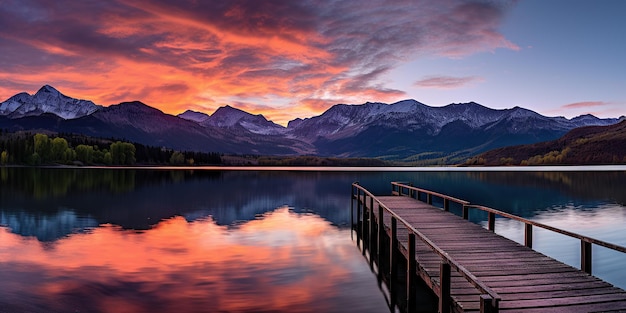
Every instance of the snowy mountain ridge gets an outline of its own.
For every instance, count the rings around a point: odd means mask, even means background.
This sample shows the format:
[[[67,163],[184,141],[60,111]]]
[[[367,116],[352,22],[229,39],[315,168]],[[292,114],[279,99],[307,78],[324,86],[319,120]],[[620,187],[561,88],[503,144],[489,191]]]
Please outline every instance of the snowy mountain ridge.
[[[431,135],[436,135],[447,125],[459,121],[473,129],[477,129],[501,121],[543,120],[548,125],[556,124],[563,129],[591,125],[607,125],[615,123],[618,119],[600,119],[594,116],[578,117],[571,120],[560,117],[546,117],[530,110],[518,107],[500,110],[492,109],[473,102],[467,103],[452,104],[441,107],[432,107],[413,100],[404,100],[393,104],[375,103],[367,103],[359,105],[353,105],[339,104],[332,107],[322,114],[311,118],[295,120],[289,123],[288,132],[296,137],[303,137],[313,139],[323,137],[335,139],[352,136],[371,127],[383,127],[389,129],[412,131],[424,131]]]
[[[0,115],[8,116],[11,118],[19,118],[29,116],[35,116],[47,113],[52,113],[64,119],[73,119],[89,115],[102,108],[91,101],[75,99],[64,95],[54,88],[48,85],[46,85],[41,88],[32,96],[26,93],[20,93],[8,99],[0,104]]]

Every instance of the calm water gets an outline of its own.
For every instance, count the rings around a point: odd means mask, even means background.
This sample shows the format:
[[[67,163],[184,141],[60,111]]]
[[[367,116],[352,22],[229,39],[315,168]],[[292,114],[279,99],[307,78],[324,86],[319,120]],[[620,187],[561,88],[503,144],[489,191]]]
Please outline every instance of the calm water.
[[[621,245],[626,245],[626,174],[625,170],[527,172],[505,171],[375,171],[250,171],[122,169],[54,169],[0,168],[0,312],[7,312],[343,312],[387,312],[384,298],[366,261],[350,238],[350,183],[356,180],[376,194],[390,194],[390,181],[402,181],[517,214],[521,216]],[[578,267],[580,242],[537,230],[533,239],[537,250]],[[593,274],[626,289],[625,256],[594,247]],[[521,242],[523,231],[522,225],[498,218],[496,232]],[[474,215],[472,221],[483,224],[485,217]]]

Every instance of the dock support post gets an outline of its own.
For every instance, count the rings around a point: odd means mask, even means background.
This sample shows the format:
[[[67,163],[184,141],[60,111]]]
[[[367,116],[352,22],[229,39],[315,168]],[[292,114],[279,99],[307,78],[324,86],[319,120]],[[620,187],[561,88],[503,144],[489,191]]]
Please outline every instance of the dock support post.
[[[491,212],[489,212],[488,215],[488,230],[493,231],[495,231],[495,213]]]
[[[495,305],[493,299],[490,295],[486,294],[482,294],[480,297],[480,312],[483,313],[497,313],[499,310],[499,305],[496,301]]]
[[[525,224],[525,246],[531,248],[532,248],[533,243],[533,239],[532,224]]]
[[[406,279],[407,283],[407,312],[414,312],[416,308],[416,301],[415,297],[416,291],[416,252],[416,238],[414,233],[409,233],[408,238],[408,244],[407,267],[407,275]]]
[[[351,224],[350,222],[351,230],[351,238],[353,241],[354,237],[354,230],[356,229],[354,221],[354,207],[355,189],[354,185],[351,185],[351,192],[350,211],[350,216]]]
[[[439,307],[439,313],[449,313],[451,305],[450,299],[451,299],[450,295],[451,289],[451,268],[449,263],[442,261],[440,264],[440,284]]]
[[[390,270],[389,286],[390,290],[390,308],[394,308],[396,303],[396,299],[397,267],[397,254],[396,250],[398,246],[397,231],[397,220],[393,215],[391,218],[391,231],[389,252]]]
[[[591,242],[586,242],[588,241],[581,240],[581,270],[591,275],[592,273],[592,246]]]

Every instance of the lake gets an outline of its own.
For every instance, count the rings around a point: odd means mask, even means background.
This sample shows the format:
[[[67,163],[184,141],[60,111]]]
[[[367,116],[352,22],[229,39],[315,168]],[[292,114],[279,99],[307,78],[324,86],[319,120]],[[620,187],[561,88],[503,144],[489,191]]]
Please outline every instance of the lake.
[[[317,168],[251,168],[247,169],[201,168],[120,169],[104,168],[0,168],[0,312],[209,312],[384,312],[388,310],[375,276],[351,237],[350,224],[350,183],[357,181],[376,194],[390,194],[392,181],[403,181],[574,232],[626,246],[626,167],[519,168],[476,169],[456,168],[393,169]],[[574,266],[579,267],[580,241],[535,229],[534,247],[541,252]],[[626,289],[625,255],[593,246],[593,274]],[[523,243],[523,225],[503,219],[496,219],[496,232]],[[486,224],[486,216],[472,215],[472,222]]]

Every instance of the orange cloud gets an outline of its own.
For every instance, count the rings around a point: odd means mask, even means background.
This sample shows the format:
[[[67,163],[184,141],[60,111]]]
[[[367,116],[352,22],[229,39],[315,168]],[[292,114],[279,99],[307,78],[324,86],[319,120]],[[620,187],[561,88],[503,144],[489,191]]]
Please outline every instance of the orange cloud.
[[[321,103],[329,99],[340,99],[352,103],[400,100],[406,93],[387,86],[385,75],[404,62],[426,54],[457,57],[502,48],[515,50],[519,48],[504,38],[497,30],[512,1],[459,3],[455,1],[418,2],[367,0],[358,4],[336,2],[320,4],[298,1],[211,1],[137,0],[104,2],[97,5],[87,2],[34,0],[28,5],[13,1],[0,7],[0,53],[3,57],[0,69],[0,92],[7,98],[18,92],[38,90],[43,84],[50,84],[69,96],[91,100],[98,104],[108,105],[137,99],[171,114],[177,114],[189,108],[210,113],[220,106],[233,104],[233,100],[246,103],[276,122],[285,125],[292,116],[306,117],[320,112],[310,110],[304,99],[319,99]],[[265,110],[276,106],[279,110]]]

